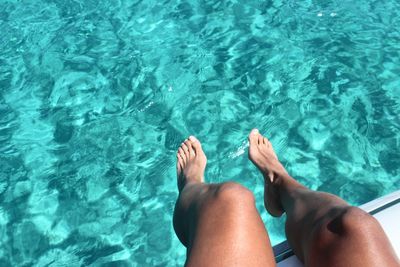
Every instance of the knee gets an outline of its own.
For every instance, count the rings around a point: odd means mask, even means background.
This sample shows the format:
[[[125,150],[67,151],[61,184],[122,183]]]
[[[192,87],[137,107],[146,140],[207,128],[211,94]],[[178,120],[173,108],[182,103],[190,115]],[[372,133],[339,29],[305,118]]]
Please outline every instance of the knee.
[[[379,226],[379,222],[372,216],[368,213],[359,208],[355,207],[348,207],[341,217],[341,221],[342,227],[344,232],[348,233],[363,232],[371,231],[372,230]]]
[[[234,206],[242,205],[246,205],[250,204],[254,206],[255,200],[253,193],[245,187],[237,183],[232,182],[228,182],[219,185],[216,187],[213,195],[213,199],[218,202],[222,202],[226,205],[236,205]]]
[[[379,227],[379,222],[372,216],[359,208],[355,207],[346,207],[326,225],[329,231],[339,235],[358,234],[362,234],[370,231],[376,229],[376,227]]]

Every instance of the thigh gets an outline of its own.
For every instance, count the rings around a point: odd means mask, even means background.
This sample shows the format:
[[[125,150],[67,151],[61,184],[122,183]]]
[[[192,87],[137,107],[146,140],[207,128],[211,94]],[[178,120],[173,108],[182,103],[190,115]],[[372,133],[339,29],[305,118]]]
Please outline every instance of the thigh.
[[[205,266],[209,267],[216,266],[220,267],[227,266],[249,266],[253,267],[262,266],[276,266],[273,252],[268,235],[262,220],[255,206],[252,194],[241,187],[236,187],[234,184],[232,187],[226,186],[222,189],[217,187],[215,194],[212,194],[204,200],[199,209],[194,216],[195,220],[192,221],[192,233],[190,237],[186,266]]]
[[[382,266],[400,266],[400,264],[392,247],[387,237],[379,223],[373,217],[358,209],[353,208],[351,212],[344,216],[345,218],[340,217],[337,222],[333,221],[329,223],[320,225],[324,230],[315,229],[316,234],[312,234],[305,260],[306,266],[346,267],[359,266],[367,267]]]

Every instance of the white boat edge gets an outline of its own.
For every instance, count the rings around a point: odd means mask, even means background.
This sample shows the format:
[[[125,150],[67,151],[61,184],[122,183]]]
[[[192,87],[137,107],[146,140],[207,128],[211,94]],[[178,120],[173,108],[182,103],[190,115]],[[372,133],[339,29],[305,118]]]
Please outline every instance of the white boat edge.
[[[359,207],[372,215],[379,221],[390,240],[394,249],[400,258],[400,228],[396,225],[398,221],[393,218],[400,218],[400,190],[397,191],[371,201],[360,206]],[[304,266],[297,258],[293,253],[286,240],[285,241],[273,247],[277,264],[278,267],[299,267]]]
[[[373,211],[383,207],[388,204],[392,203],[400,199],[400,190],[394,192],[376,199],[364,204],[360,206],[359,207],[365,211],[371,213],[373,213]]]

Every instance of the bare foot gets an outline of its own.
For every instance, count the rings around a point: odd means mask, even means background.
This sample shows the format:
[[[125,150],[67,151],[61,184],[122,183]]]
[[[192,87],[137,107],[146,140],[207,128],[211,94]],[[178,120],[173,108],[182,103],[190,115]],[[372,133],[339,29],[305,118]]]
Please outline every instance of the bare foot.
[[[201,147],[201,143],[193,136],[191,136],[183,142],[179,148],[177,154],[177,180],[179,192],[181,192],[185,185],[189,183],[200,183],[204,182],[204,172],[207,160],[205,155]]]
[[[278,217],[283,214],[284,210],[280,200],[278,188],[283,179],[290,177],[283,166],[278,159],[269,140],[261,135],[257,129],[253,129],[249,135],[249,157],[256,167],[260,170],[264,177],[264,181],[265,185],[264,190],[264,202],[266,210],[273,216]]]

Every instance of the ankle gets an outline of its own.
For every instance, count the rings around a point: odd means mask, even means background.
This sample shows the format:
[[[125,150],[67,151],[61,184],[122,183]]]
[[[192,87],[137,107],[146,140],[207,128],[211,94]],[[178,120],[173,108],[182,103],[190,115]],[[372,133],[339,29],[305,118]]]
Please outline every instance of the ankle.
[[[269,184],[273,185],[273,186],[278,188],[284,185],[287,180],[293,179],[294,178],[290,177],[288,173],[284,170],[280,170],[278,171],[273,171],[265,173],[264,174],[264,179],[267,179]]]
[[[285,171],[285,172],[274,173],[274,179],[272,183],[280,192],[293,192],[297,190],[298,189],[304,188],[305,187],[298,182]]]
[[[181,199],[181,202],[184,203],[189,204],[184,206],[190,206],[190,203],[199,198],[200,195],[209,190],[209,185],[204,183],[200,183],[192,181],[186,181],[184,185],[180,191],[179,192],[179,199]]]
[[[281,181],[278,188],[282,200],[285,198],[292,198],[292,199],[297,197],[300,191],[302,191],[307,188],[298,182],[293,178],[291,176],[287,175],[284,179],[280,179]]]

